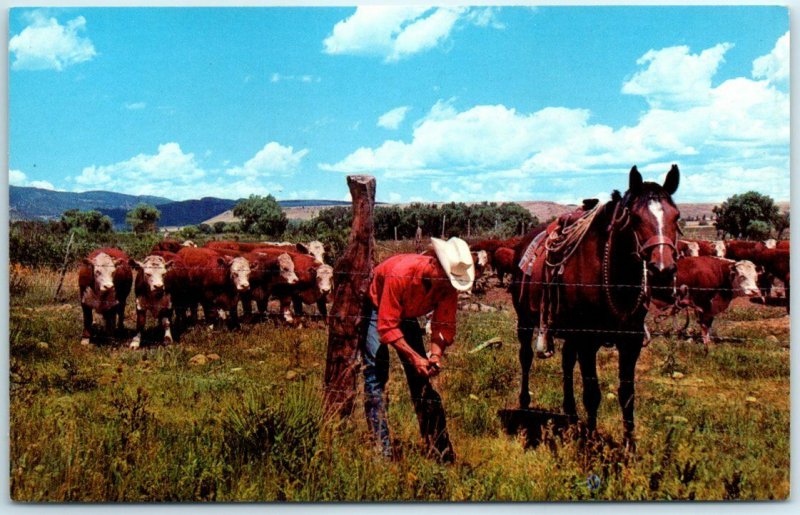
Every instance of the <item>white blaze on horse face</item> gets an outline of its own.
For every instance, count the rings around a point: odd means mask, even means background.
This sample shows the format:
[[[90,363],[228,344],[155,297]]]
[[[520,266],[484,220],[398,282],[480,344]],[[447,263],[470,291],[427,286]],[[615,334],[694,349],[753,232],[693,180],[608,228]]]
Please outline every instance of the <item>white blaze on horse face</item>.
[[[249,287],[249,282],[250,268],[249,263],[244,257],[237,257],[233,259],[230,268],[231,275],[235,287],[237,291],[246,291]]]
[[[113,276],[116,266],[112,258],[108,255],[101,252],[92,259],[92,263],[94,271],[95,290],[99,292],[106,292],[114,289]]]
[[[653,199],[648,205],[648,209],[653,215],[657,222],[657,229],[659,238],[663,237],[664,223],[664,214],[662,206],[660,202]],[[659,269],[662,270],[666,267],[663,261],[663,253],[659,253]]]
[[[316,274],[316,278],[317,287],[320,293],[324,295],[328,293],[332,290],[333,286],[333,268],[329,265],[321,265],[317,270]]]
[[[743,260],[735,263],[734,267],[735,273],[733,280],[734,295],[754,296],[759,295],[760,291],[757,283],[758,275],[756,267],[753,262],[747,260]]]
[[[296,284],[299,279],[295,272],[294,263],[289,254],[285,253],[278,256],[278,262],[280,273],[280,280],[288,284]]]

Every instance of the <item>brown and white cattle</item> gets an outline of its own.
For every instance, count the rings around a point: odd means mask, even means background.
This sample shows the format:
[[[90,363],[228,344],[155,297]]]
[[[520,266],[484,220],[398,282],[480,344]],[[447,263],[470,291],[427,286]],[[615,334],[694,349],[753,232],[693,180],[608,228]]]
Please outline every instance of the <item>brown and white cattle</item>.
[[[756,253],[753,260],[755,264],[762,268],[768,280],[767,283],[771,283],[773,279],[777,279],[783,282],[786,301],[787,313],[790,309],[790,254],[789,250],[776,248],[774,249],[764,249]]]
[[[495,270],[499,281],[500,286],[504,286],[504,276],[507,274],[513,276],[514,269],[516,264],[515,259],[515,251],[513,248],[501,247],[494,251],[493,261]]]
[[[132,268],[137,271],[134,286],[136,301],[136,334],[128,346],[134,350],[140,347],[142,335],[146,324],[146,319],[148,311],[160,323],[163,331],[163,344],[173,344],[173,337],[171,331],[171,322],[173,310],[172,294],[167,286],[169,272],[175,263],[159,255],[150,255],[140,261],[132,259],[128,262]]]
[[[212,323],[219,318],[226,318],[226,312],[230,317],[228,321],[230,327],[238,327],[238,304],[240,294],[249,290],[250,263],[244,258],[222,255],[212,249],[206,248],[184,247],[178,254],[182,259],[185,270],[182,286],[194,319],[196,319],[197,303],[202,305],[206,319]]]
[[[249,319],[252,315],[252,302],[256,301],[257,314],[265,316],[268,312],[268,302],[274,285],[281,284],[293,285],[298,282],[294,262],[288,253],[277,251],[267,251],[257,252],[253,251],[242,255],[251,264],[250,290],[241,295],[244,314]]]
[[[93,317],[93,312],[97,311],[104,319],[107,336],[112,337],[116,321],[116,329],[120,331],[124,328],[124,309],[127,298],[131,290],[133,279],[128,256],[121,250],[114,248],[102,248],[94,251],[85,258],[80,266],[78,274],[79,289],[83,318],[83,330],[80,344],[88,345],[90,341]]]
[[[699,244],[695,241],[687,240],[678,240],[677,244],[677,248],[679,257],[696,257],[700,255],[700,248]]]
[[[324,300],[333,287],[333,277],[332,268],[321,264],[313,257],[309,255],[296,253],[290,253],[298,280],[295,284],[276,284],[273,289],[273,295],[279,299],[283,318],[287,323],[294,323],[295,321],[292,311],[292,305],[295,311],[295,316],[303,317],[303,296],[307,299],[314,299],[311,303],[316,302],[321,314],[327,316],[327,308],[324,304]],[[317,273],[322,266],[326,266],[326,270],[331,270],[329,275],[326,271],[322,274]]]
[[[654,303],[659,307],[674,306],[673,316],[681,309],[687,312],[686,324],[683,329],[685,331],[689,323],[688,310],[694,310],[701,329],[703,343],[707,350],[711,340],[711,326],[715,317],[726,309],[735,296],[756,296],[760,293],[757,282],[758,277],[756,265],[749,261],[736,261],[710,256],[681,258],[677,263],[678,269],[676,275],[677,299],[673,298],[671,288],[654,289]]]

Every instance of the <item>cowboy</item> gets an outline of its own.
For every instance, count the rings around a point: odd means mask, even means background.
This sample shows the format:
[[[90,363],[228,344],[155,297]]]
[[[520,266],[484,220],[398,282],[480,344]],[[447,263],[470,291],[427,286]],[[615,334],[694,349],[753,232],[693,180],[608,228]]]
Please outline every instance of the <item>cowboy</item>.
[[[445,416],[440,397],[429,380],[441,371],[442,361],[446,348],[452,344],[455,335],[458,294],[470,289],[476,275],[472,256],[466,242],[456,237],[446,241],[432,237],[432,244],[436,257],[416,254],[400,254],[389,258],[375,268],[368,295],[369,326],[362,351],[365,386],[365,411],[368,424],[382,454],[386,457],[393,456],[386,413],[385,387],[389,372],[389,346],[394,347],[403,364],[423,439],[430,454],[443,462],[454,462],[455,456],[446,427]],[[423,331],[415,318],[432,312],[430,353],[426,354],[423,342]]]

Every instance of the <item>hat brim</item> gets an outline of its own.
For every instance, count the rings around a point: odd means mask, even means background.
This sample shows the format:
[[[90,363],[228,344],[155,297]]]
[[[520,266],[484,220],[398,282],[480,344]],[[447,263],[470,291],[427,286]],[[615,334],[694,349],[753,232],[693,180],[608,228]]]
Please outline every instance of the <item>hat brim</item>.
[[[466,273],[460,274],[453,273],[450,260],[447,254],[448,242],[434,237],[431,238],[437,259],[449,278],[452,286],[457,290],[462,292],[470,290],[474,281],[474,264],[466,269]]]

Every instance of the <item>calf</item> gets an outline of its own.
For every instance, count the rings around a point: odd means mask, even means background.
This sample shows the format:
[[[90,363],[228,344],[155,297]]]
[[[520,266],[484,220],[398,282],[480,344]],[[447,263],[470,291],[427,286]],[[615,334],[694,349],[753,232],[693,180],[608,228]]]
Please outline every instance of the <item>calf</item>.
[[[312,305],[316,304],[318,311],[327,325],[328,314],[327,307],[327,303],[334,286],[333,279],[333,267],[329,265],[320,265],[316,270],[316,275],[314,284],[301,289],[297,289],[292,297],[295,313],[301,316],[304,316],[303,304]],[[284,309],[284,317],[287,313]]]
[[[700,249],[699,245],[696,241],[684,240],[678,240],[677,244],[677,248],[679,257],[696,257],[700,255]]]
[[[197,303],[202,305],[206,319],[213,323],[217,318],[218,311],[224,319],[226,311],[230,315],[229,327],[238,327],[238,309],[239,295],[249,289],[250,264],[245,258],[219,254],[210,248],[183,247],[178,254],[181,258],[185,269],[183,289],[189,307],[192,311],[192,318],[196,319]]]
[[[124,310],[126,301],[131,289],[133,280],[128,257],[123,251],[115,248],[102,248],[92,252],[83,261],[79,268],[78,277],[80,298],[83,316],[83,331],[80,344],[88,345],[90,341],[94,310],[104,317],[107,336],[112,337],[116,320],[118,331],[124,330]]]
[[[173,340],[170,327],[173,309],[172,297],[167,286],[167,276],[174,264],[174,260],[167,260],[160,255],[150,255],[140,262],[133,259],[129,261],[130,266],[137,271],[134,287],[136,302],[136,312],[137,316],[136,333],[129,346],[133,349],[139,348],[143,331],[146,324],[146,317],[148,311],[159,321],[163,330],[163,344],[171,344]]]
[[[676,284],[678,291],[677,299],[672,298],[672,289],[655,289],[654,300],[657,305],[674,305],[676,310],[687,310],[687,319],[683,331],[689,325],[688,310],[692,309],[696,313],[701,329],[703,343],[707,350],[711,340],[711,327],[714,317],[726,309],[735,296],[755,296],[759,294],[756,265],[749,261],[736,261],[710,256],[701,256],[683,258],[677,262]]]
[[[790,297],[789,293],[790,277],[790,254],[789,250],[776,248],[774,249],[765,249],[756,253],[753,260],[758,266],[762,268],[766,277],[778,279],[783,282],[785,290],[787,313],[790,309]]]
[[[295,271],[294,262],[289,254],[285,252],[278,252],[253,252],[242,255],[251,265],[250,290],[241,296],[244,314],[249,319],[252,315],[252,301],[256,301],[257,314],[265,316],[268,312],[268,303],[273,286],[280,284],[291,285],[298,283],[298,277]]]

